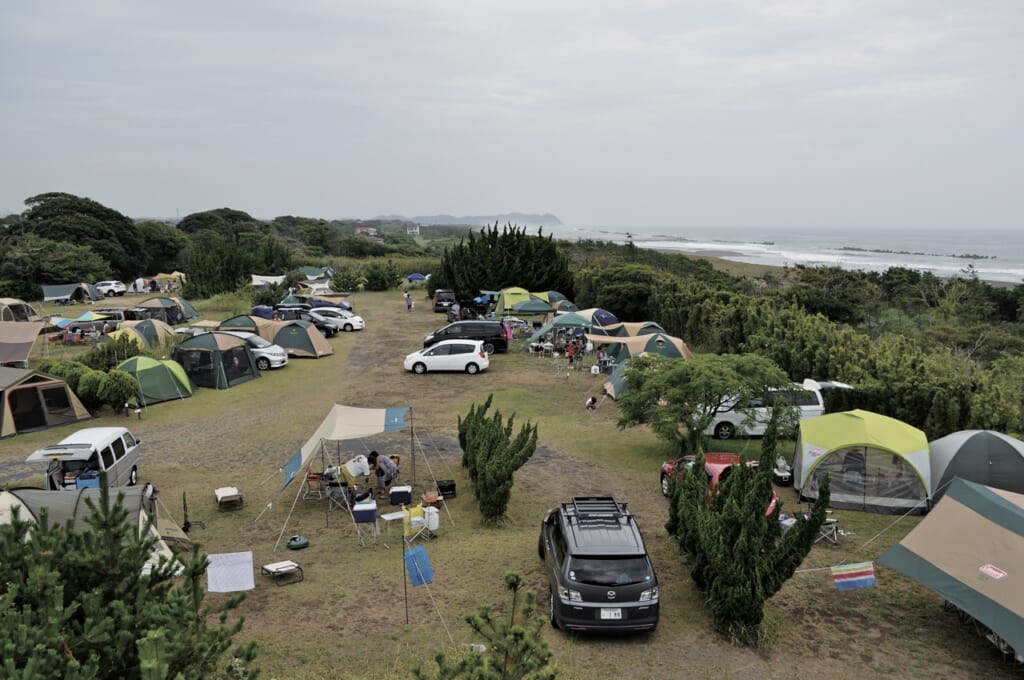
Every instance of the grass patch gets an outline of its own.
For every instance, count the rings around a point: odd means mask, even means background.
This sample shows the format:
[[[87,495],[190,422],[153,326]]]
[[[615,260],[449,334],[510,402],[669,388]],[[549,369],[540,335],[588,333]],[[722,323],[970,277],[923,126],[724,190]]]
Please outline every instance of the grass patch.
[[[594,413],[583,409],[588,394],[599,394],[605,376],[557,373],[552,360],[528,355],[520,339],[483,374],[414,375],[401,370],[402,357],[421,346],[423,335],[445,323],[424,304],[407,313],[400,292],[359,293],[348,298],[367,321],[367,330],[329,339],[336,354],[319,360],[301,359],[227,391],[200,389],[193,398],[146,408],[141,421],[103,413],[88,425],[128,425],[143,438],[142,478],[158,486],[162,503],[181,521],[181,494],[187,495],[191,519],[206,522],[191,534],[207,553],[253,550],[255,565],[292,558],[304,565],[305,581],[278,588],[261,577],[239,612],[247,619],[241,639],[259,641],[257,664],[267,678],[406,678],[442,647],[456,652],[475,640],[461,617],[483,604],[506,607],[503,573],[516,570],[543,600],[548,588],[535,547],[543,512],[576,493],[611,493],[630,504],[643,530],[661,582],[661,621],[655,634],[617,638],[573,636],[545,629],[563,678],[783,678],[893,676],[988,678],[1013,676],[987,644],[939,608],[939,600],[913,582],[881,568],[876,589],[836,592],[826,567],[845,562],[875,559],[920,520],[837,510],[844,535],[839,546],[817,543],[800,571],[767,605],[774,643],[756,650],[733,646],[711,630],[702,600],[663,525],[668,513],[658,485],[659,465],[672,454],[645,428],[618,429],[618,407],[607,398]],[[396,527],[391,527],[392,548],[359,546],[351,521],[341,512],[325,512],[325,502],[298,498],[296,484],[281,492],[281,466],[315,429],[334,402],[366,407],[412,406],[415,431],[344,443],[343,456],[375,449],[403,455],[402,483],[412,483],[411,456],[416,455],[416,495],[434,478],[456,479],[459,494],[442,513],[439,539],[426,544],[436,575],[430,588],[405,589]],[[502,528],[482,527],[458,455],[456,419],[493,392],[494,410],[539,424],[539,452],[516,474],[508,520]],[[36,447],[57,441],[76,428],[68,427],[0,440],[0,481],[41,484],[43,474],[22,461]],[[223,485],[238,486],[246,495],[241,511],[218,510],[212,490]],[[222,319],[237,313],[236,301],[219,299],[198,304],[205,317]],[[281,532],[309,536],[311,547],[296,552],[273,548]],[[757,456],[760,440],[716,442],[714,447]],[[796,506],[792,489],[779,489],[788,510]]]

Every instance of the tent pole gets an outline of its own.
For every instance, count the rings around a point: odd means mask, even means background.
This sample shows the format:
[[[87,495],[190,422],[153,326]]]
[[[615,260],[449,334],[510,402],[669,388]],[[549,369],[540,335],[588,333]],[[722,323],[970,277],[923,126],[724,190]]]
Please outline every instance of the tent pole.
[[[410,439],[410,456],[412,460],[412,485],[415,490],[416,480],[415,448],[414,444],[415,438],[415,432],[413,414],[413,408],[409,407]]]
[[[293,513],[298,500],[303,488],[303,484],[299,484],[293,503],[286,518],[274,547],[273,552],[276,552],[284,533],[285,533],[290,518]]]
[[[409,624],[408,589],[408,579],[406,562],[405,558],[406,550],[406,538],[404,535],[404,526],[403,528],[403,535],[401,538],[403,549],[400,553],[401,555],[403,570],[403,588],[405,607],[405,612],[406,624]]]

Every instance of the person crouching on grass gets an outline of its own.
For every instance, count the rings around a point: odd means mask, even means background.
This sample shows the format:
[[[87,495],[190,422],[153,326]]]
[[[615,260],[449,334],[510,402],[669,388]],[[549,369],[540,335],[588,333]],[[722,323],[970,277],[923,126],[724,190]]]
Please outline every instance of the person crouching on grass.
[[[399,468],[389,457],[380,455],[377,451],[371,451],[367,459],[370,466],[375,472],[377,483],[377,498],[385,500],[389,499],[390,489],[392,483],[399,473]]]

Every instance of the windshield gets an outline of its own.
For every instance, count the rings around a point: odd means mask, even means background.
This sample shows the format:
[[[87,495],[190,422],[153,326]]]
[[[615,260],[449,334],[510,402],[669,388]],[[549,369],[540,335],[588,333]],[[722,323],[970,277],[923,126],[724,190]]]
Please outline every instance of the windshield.
[[[654,578],[653,570],[647,558],[643,557],[627,557],[571,558],[568,573],[570,580],[583,584],[602,586],[618,586],[652,582]]]
[[[253,335],[246,338],[247,342],[252,346],[258,348],[264,348],[271,347],[272,343],[257,335]]]

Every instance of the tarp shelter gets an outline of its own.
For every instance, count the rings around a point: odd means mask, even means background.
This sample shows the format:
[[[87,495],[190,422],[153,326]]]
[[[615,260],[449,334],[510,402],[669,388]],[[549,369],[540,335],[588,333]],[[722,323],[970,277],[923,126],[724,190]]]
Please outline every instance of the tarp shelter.
[[[256,364],[256,359],[248,345],[243,339],[228,334],[212,333],[201,333],[185,340],[174,349],[172,358],[179,363],[196,386],[220,389],[226,389],[261,376]]]
[[[943,494],[948,484],[956,477],[990,487],[1024,494],[1024,442],[1002,433],[986,430],[967,430],[950,434],[929,443],[931,471],[931,501],[933,506]]]
[[[522,315],[549,314],[555,311],[555,308],[548,302],[539,298],[531,297],[530,299],[514,303],[511,308],[513,313]]]
[[[592,324],[590,320],[576,313],[571,312],[569,313],[556,315],[547,323],[537,330],[528,338],[528,342],[536,342],[545,335],[555,329],[562,328],[590,328]]]
[[[87,420],[91,416],[64,380],[28,369],[0,367],[0,438],[20,433]]]
[[[923,513],[927,511],[931,482],[928,442],[923,432],[899,420],[864,410],[828,414],[801,421],[793,462],[794,487],[802,499],[815,500],[822,476],[831,474],[831,507],[897,514],[909,512]]]
[[[217,330],[249,331],[258,335],[269,342],[275,342],[275,337],[282,326],[282,322],[254,315],[239,315],[223,321],[215,326]],[[273,311],[267,308],[272,316]]]
[[[102,490],[98,488],[83,488],[76,491],[52,491],[20,488],[0,491],[0,524],[10,524],[16,507],[20,519],[35,524],[41,522],[42,511],[46,509],[47,521],[52,525],[64,526],[70,521],[75,532],[88,530],[87,518],[93,513],[87,500],[91,498],[94,506],[98,506]],[[161,558],[173,561],[174,555],[165,540],[187,541],[186,535],[172,519],[159,514],[150,486],[118,487],[117,492],[122,498],[122,506],[127,513],[127,518],[142,536],[150,517],[154,521],[150,529],[157,542],[143,570],[147,571],[158,565]],[[116,499],[111,493],[111,504]]]
[[[45,326],[45,322],[38,321],[28,322],[0,321],[0,364],[17,363],[27,361],[30,355],[37,337]]]
[[[278,330],[274,337],[271,341],[285,349],[290,357],[308,357],[317,358],[333,354],[334,350],[320,332],[312,323],[302,320],[294,320],[285,322],[277,322]]]
[[[270,276],[251,274],[251,284],[255,289],[264,290],[273,285],[283,285],[286,280],[286,276]]]
[[[73,302],[90,303],[101,301],[105,297],[90,283],[83,282],[67,284],[42,285],[44,302],[51,301],[66,304]]]
[[[417,272],[409,274],[406,278],[408,282],[421,282],[426,280],[427,276]]]
[[[161,320],[173,326],[195,319],[199,318],[199,313],[192,305],[182,298],[176,297],[154,296],[139,302],[137,306],[141,308],[163,313],[158,315],[163,317]]]
[[[334,277],[335,273],[334,269],[327,267],[318,268],[314,267],[305,266],[298,268],[307,280],[328,279]]]
[[[1018,659],[1024,656],[1024,495],[997,489],[955,478],[943,498],[927,516],[895,546],[882,555],[878,563],[898,571],[917,581],[986,627],[1014,650]]]
[[[317,429],[284,466],[285,478],[281,488],[285,488],[299,472],[306,469],[314,456],[320,453],[325,442],[363,438],[377,434],[405,429],[411,426],[406,417],[410,407],[363,408],[334,404],[329,412]]]
[[[8,298],[0,298],[0,321],[5,322],[15,322],[40,321],[40,316],[30,304],[20,299]]]
[[[146,406],[166,401],[191,397],[193,393],[193,387],[190,379],[180,364],[172,360],[160,360],[144,356],[138,356],[127,359],[118,365],[117,369],[131,374],[138,382],[140,388],[137,397],[139,405]]]

